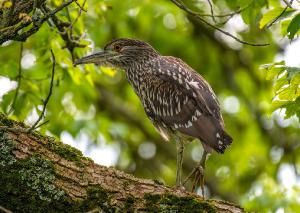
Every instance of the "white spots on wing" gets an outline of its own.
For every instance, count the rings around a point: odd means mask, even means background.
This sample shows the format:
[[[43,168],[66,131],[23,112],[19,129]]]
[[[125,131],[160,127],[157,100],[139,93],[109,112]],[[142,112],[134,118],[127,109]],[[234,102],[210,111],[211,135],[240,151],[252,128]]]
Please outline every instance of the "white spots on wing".
[[[171,106],[170,111],[170,116],[173,116],[173,108]]]
[[[181,85],[183,82],[181,78],[178,79],[178,80]]]
[[[219,138],[220,138],[220,134],[218,133],[216,133],[216,137]]]
[[[183,104],[186,104],[188,101],[188,97],[186,96]]]
[[[165,118],[166,114],[165,109],[163,106],[163,114],[162,114]]]
[[[190,121],[189,120],[186,126],[186,128],[188,128],[192,126],[192,122]]]
[[[176,125],[175,123],[174,126],[177,130],[178,126],[177,123]]]
[[[179,101],[178,104],[178,112],[181,111],[181,106]]]
[[[196,110],[195,113],[196,116],[201,116],[203,114],[198,110]]]
[[[197,97],[197,96],[195,92],[193,92],[193,97]]]
[[[167,70],[167,75],[170,76],[171,76],[171,74],[170,70]]]
[[[199,89],[198,82],[194,81],[190,81],[189,84],[190,85],[195,88]]]
[[[220,140],[218,140],[218,148],[220,149],[224,149],[223,144],[224,143]]]
[[[197,119],[197,117],[196,116],[192,116],[192,121],[196,121]]]

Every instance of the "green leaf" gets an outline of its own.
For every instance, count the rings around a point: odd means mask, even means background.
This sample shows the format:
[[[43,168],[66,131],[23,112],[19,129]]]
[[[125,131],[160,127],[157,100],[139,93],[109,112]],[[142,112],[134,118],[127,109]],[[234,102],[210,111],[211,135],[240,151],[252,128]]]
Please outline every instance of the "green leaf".
[[[298,31],[300,28],[300,13],[298,13],[292,20],[289,25],[287,29],[288,34],[288,38],[291,40],[293,39],[295,35]]]
[[[260,67],[260,69],[266,70],[267,72],[266,78],[267,80],[271,80],[275,78],[277,76],[283,71],[287,68],[283,65],[285,65],[285,61],[279,61],[281,62],[276,62],[272,64],[265,64]]]
[[[277,19],[280,20],[286,17],[294,11],[294,9],[288,9],[282,14],[281,14],[285,9],[281,7],[277,7],[265,13],[260,21],[259,26],[260,29],[264,28],[265,26],[273,21],[280,15],[280,18]]]
[[[287,72],[288,72],[287,78],[290,82],[292,79],[293,78],[298,74],[300,73],[300,68],[296,67],[286,67]]]
[[[291,101],[281,107],[286,108],[286,113],[285,117],[286,119],[291,117],[292,116],[296,114],[300,120],[300,97],[298,97],[295,101]]]
[[[280,34],[283,38],[284,37],[286,36],[288,32],[287,33],[287,29],[291,21],[292,20],[287,19],[280,22],[281,27],[280,25]]]

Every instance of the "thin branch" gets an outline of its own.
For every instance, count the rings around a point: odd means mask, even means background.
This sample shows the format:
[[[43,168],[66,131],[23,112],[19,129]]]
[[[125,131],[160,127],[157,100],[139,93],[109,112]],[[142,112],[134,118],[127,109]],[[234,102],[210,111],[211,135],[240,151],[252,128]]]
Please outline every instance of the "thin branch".
[[[21,62],[23,50],[23,42],[21,42],[20,47],[19,57],[18,70],[17,80],[18,84],[16,90],[13,100],[13,101],[9,110],[8,113],[9,114],[14,110],[16,102],[19,92],[21,84],[22,75],[22,71]]]
[[[273,24],[279,20],[280,18],[286,11],[289,7],[289,5],[287,5],[277,17],[270,23],[266,26],[266,28],[270,28]],[[291,5],[292,5],[293,1],[294,0],[292,0],[288,3]]]
[[[83,4],[82,5],[82,6],[78,4],[80,3],[76,2],[75,2],[78,6],[80,9],[77,16],[74,21],[73,21],[69,27],[69,28],[72,33],[73,26],[78,20],[82,13],[82,11],[87,12],[87,11],[83,9],[86,3],[86,0],[84,0]]]
[[[171,1],[181,9],[200,20],[200,21],[204,23],[210,27],[232,38],[238,42],[244,44],[252,46],[265,46],[269,45],[268,43],[260,44],[252,43],[244,41],[236,37],[230,33],[210,23],[201,17],[201,14],[199,14],[196,12],[195,12],[188,8],[183,4],[177,0],[169,0]]]
[[[70,23],[67,25],[54,15],[51,18],[60,35],[65,42],[66,46],[62,48],[67,48],[71,54],[72,60],[73,62],[75,57],[74,55],[74,51],[73,51],[75,47],[84,47],[87,45],[81,44],[79,43],[79,39],[74,39],[74,38],[65,28],[70,26]],[[45,5],[43,5],[42,9],[46,12],[47,12],[51,10]]]
[[[50,122],[48,121],[50,120],[47,120],[43,122],[35,127],[35,129],[39,128],[44,125]]]
[[[32,127],[28,129],[28,132],[30,132],[38,127],[37,125],[38,125],[41,120],[44,116],[46,108],[52,94],[53,85],[54,79],[55,70],[56,60],[53,52],[51,48],[52,63],[53,63],[52,67],[52,71],[50,85],[49,92],[46,98],[43,102],[43,108],[41,113],[39,117],[36,122],[32,125]],[[46,123],[41,124],[40,126],[44,124]]]
[[[225,14],[214,14],[214,17],[218,18],[231,17],[242,12],[248,8],[251,4],[252,2],[251,0],[251,3],[250,3],[246,6],[242,8],[240,8],[233,12]],[[209,14],[200,14],[199,12],[199,16],[204,17],[210,17],[213,15]]]
[[[290,2],[287,0],[283,0],[284,2],[287,6],[288,7],[292,8],[292,2]]]
[[[86,12],[88,11],[84,9],[84,8],[86,1],[87,0],[85,0],[82,5],[82,7],[76,0],[75,2],[80,9],[85,12]]]
[[[210,7],[211,15],[212,20],[216,23],[216,20],[214,14],[213,5],[211,1],[212,0],[207,0]]]

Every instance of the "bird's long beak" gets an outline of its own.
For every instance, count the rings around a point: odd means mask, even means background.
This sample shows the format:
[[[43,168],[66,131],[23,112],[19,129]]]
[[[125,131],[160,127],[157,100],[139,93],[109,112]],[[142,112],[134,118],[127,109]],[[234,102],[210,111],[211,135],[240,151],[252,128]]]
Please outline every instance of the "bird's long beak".
[[[115,56],[115,53],[108,51],[100,51],[102,52],[95,53],[81,58],[75,61],[73,65],[75,66],[79,64],[88,64],[92,63],[96,64],[100,64],[104,62],[108,59],[113,56]]]

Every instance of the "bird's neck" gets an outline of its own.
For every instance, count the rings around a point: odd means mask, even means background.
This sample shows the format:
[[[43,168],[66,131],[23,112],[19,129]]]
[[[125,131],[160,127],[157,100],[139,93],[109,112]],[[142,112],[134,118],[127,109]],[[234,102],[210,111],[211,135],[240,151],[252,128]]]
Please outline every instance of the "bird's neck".
[[[140,96],[141,94],[141,88],[144,84],[145,86],[146,78],[150,73],[151,75],[151,66],[154,59],[150,59],[152,60],[147,60],[142,62],[138,61],[133,62],[131,65],[124,68],[126,75],[126,77],[128,81],[134,89],[136,93]]]

